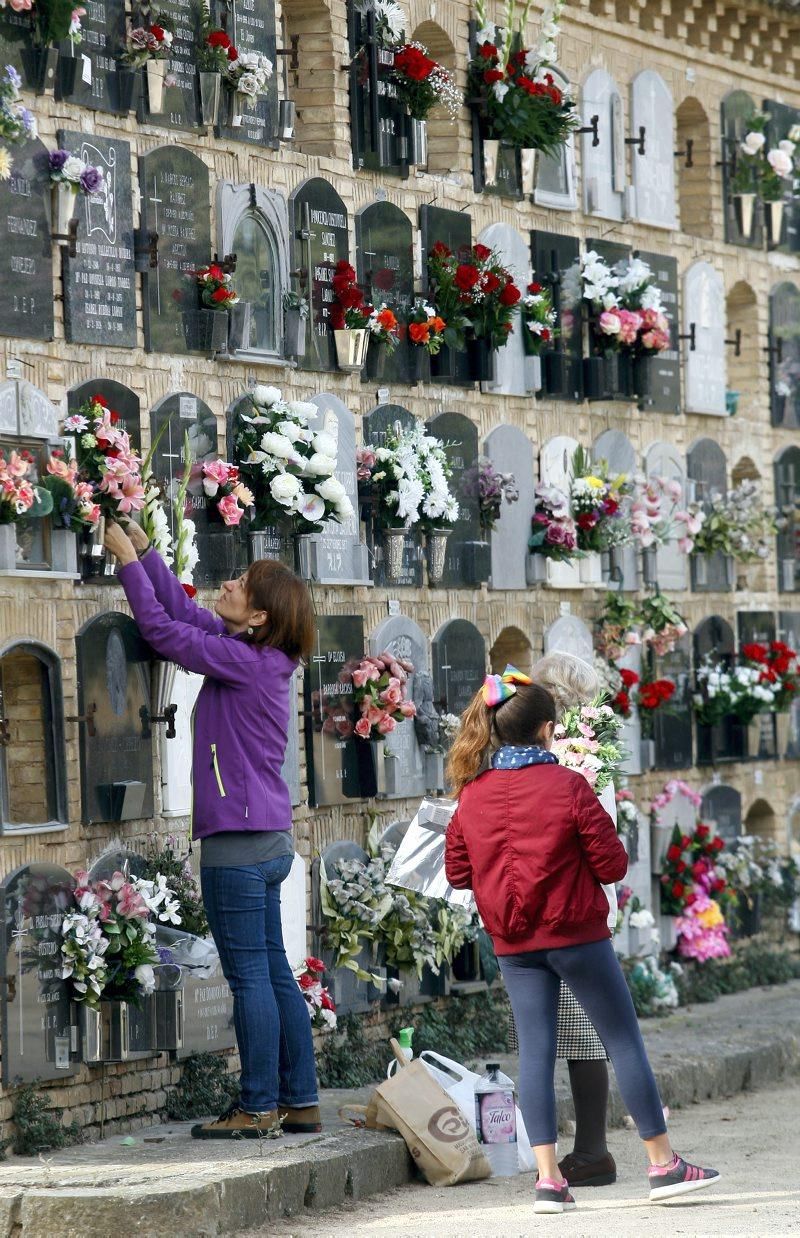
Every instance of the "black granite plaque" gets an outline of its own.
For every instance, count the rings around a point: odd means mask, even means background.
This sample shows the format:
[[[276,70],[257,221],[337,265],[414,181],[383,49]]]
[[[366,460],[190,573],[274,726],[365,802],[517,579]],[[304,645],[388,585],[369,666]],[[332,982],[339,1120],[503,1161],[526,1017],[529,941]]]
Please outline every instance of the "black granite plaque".
[[[4,1088],[37,1080],[54,1079],[74,1073],[77,1065],[71,1062],[69,982],[61,978],[61,927],[65,913],[72,905],[73,878],[67,870],[47,863],[36,863],[18,868],[4,879],[2,887],[4,918],[4,986],[2,992],[2,1080]]]
[[[651,371],[648,394],[639,400],[644,406],[654,411],[681,412],[680,356],[677,336],[680,330],[678,278],[677,259],[661,254],[641,251],[638,256],[650,266],[662,296],[662,304],[670,319],[671,344],[669,348],[647,359],[647,363]]]
[[[755,643],[768,644],[776,640],[776,621],[774,613],[767,611],[761,612],[737,612],[737,627],[740,647],[749,643]]]
[[[700,810],[701,820],[715,826],[718,834],[729,843],[742,835],[742,804],[740,792],[731,786],[721,784],[710,788],[703,794]]]
[[[582,352],[583,319],[579,265],[580,242],[574,237],[537,230],[531,233],[531,254],[534,279],[551,290],[558,323],[558,336],[554,346],[543,354],[543,373],[544,391],[567,401],[583,399]]]
[[[125,385],[114,380],[100,378],[88,380],[70,389],[67,393],[67,404],[69,414],[75,413],[87,400],[96,395],[103,397],[111,409],[119,415],[118,427],[128,433],[133,447],[137,450],[141,449],[140,403],[138,395]]]
[[[762,249],[763,245],[763,228],[759,213],[755,211],[755,218],[750,237],[744,237],[739,228],[732,198],[730,184],[735,155],[748,130],[750,117],[758,110],[752,96],[744,90],[732,90],[721,102],[721,128],[722,146],[720,161],[724,207],[725,239],[729,243]]]
[[[5,256],[1,263],[5,274],[6,293],[0,300],[0,335],[45,340],[53,339],[53,299],[50,227],[50,187],[48,151],[42,142],[37,139],[11,148],[12,168],[10,179],[0,182],[0,239]]]
[[[143,273],[143,292],[145,345],[149,352],[188,353],[185,315],[196,315],[200,299],[191,274],[211,260],[211,243],[208,169],[200,158],[187,149],[173,145],[159,147],[139,159],[139,176],[142,198],[142,227],[145,232],[152,231],[159,234],[159,263],[157,268]]]
[[[104,175],[103,188],[97,195],[80,195],[78,205],[77,255],[74,259],[64,254],[64,312],[66,337],[69,342],[132,347],[136,345],[136,302],[130,150],[128,142],[95,136],[87,137],[78,132],[61,130],[58,134],[59,147],[69,150],[86,162],[101,169]]]
[[[711,727],[701,724],[697,725],[697,765],[704,765],[741,760],[745,758],[747,750],[747,728],[731,714],[717,725]],[[735,650],[734,635],[729,623],[719,616],[713,615],[699,623],[694,633],[695,666],[699,666],[705,657],[709,656],[722,667],[729,669],[733,666]]]
[[[23,59],[29,51],[32,35],[32,16],[30,11],[15,12],[8,5],[0,9],[0,56],[3,66],[10,64],[23,76],[23,85],[27,85]]]
[[[691,638],[687,635],[677,643],[675,650],[653,661],[653,677],[670,679],[676,684],[676,690],[669,712],[662,709],[656,711],[653,720],[653,736],[655,743],[655,764],[658,769],[683,769],[692,766],[693,720],[691,701],[693,690],[691,674]]]
[[[792,281],[784,281],[772,289],[769,298],[769,364],[771,419],[774,426],[797,428],[800,424],[800,291]]]
[[[227,28],[239,53],[262,53],[273,63],[273,73],[266,85],[266,93],[258,97],[255,108],[244,106],[245,96],[238,94],[238,105],[241,122],[238,126],[232,124],[231,93],[225,90],[220,105],[220,123],[216,133],[221,139],[240,141],[263,147],[277,148],[278,80],[275,28],[275,0],[230,0],[227,6],[229,16]]]
[[[440,713],[449,713],[459,716],[467,707],[482,684],[486,673],[486,648],[483,636],[473,624],[463,619],[454,619],[443,625],[432,640],[432,663],[435,703]]]
[[[63,94],[63,98],[84,108],[106,112],[115,112],[118,103],[116,73],[118,66],[117,58],[125,43],[125,0],[84,0],[84,14],[81,19],[82,38],[74,53],[78,61],[72,90]]]
[[[789,138],[790,131],[800,123],[800,110],[789,105],[771,100],[767,100],[764,106],[770,118],[767,128],[768,150],[777,147],[780,141]],[[800,205],[792,192],[784,205],[783,220],[780,236],[776,238],[771,238],[773,244],[786,252],[795,253],[800,251]]]
[[[201,26],[201,5],[195,0],[172,0],[167,10],[175,23],[174,36],[167,67],[167,76],[164,92],[163,111],[150,119],[142,98],[140,102],[139,121],[170,128],[188,130],[196,129],[200,123],[196,60]]]
[[[408,122],[404,106],[399,102],[392,74],[395,51],[379,46],[375,39],[370,12],[360,12],[357,4],[348,4],[348,28],[351,60],[350,75],[350,105],[353,166],[408,176]]]
[[[381,382],[408,382],[411,377],[411,360],[406,328],[409,313],[414,301],[413,242],[411,222],[403,211],[388,202],[370,204],[356,215],[357,268],[360,284],[368,301],[377,308],[384,305],[393,310],[401,325],[401,340],[391,356],[386,347],[370,345],[364,377],[366,381],[377,380]]]
[[[337,262],[349,259],[348,218],[346,206],[333,186],[322,178],[313,178],[302,183],[290,197],[290,213],[292,233],[292,259],[299,286],[310,302],[311,329],[305,332],[306,352],[298,358],[299,368],[328,371],[337,368],[333,335],[329,327],[330,306],[334,300],[332,281]]]
[[[437,242],[443,243],[454,253],[469,249],[472,243],[472,222],[468,212],[450,210],[426,204],[420,207],[420,222],[422,253],[422,281],[426,292],[428,288],[427,262],[430,251]],[[451,382],[463,385],[471,385],[467,353],[454,353],[445,346],[435,357],[431,357],[431,377],[438,382]]]
[[[375,787],[371,743],[354,737],[354,700],[350,672],[363,658],[364,644],[363,620],[361,616],[318,616],[316,622],[316,640],[309,667],[304,677],[306,717],[306,751],[312,806],[342,803],[374,793]]]
[[[77,661],[82,801],[83,823],[106,822],[148,818],[153,814],[153,782],[152,733],[150,725],[150,651],[131,617],[110,611],[91,620],[76,635]]]
[[[374,448],[384,446],[387,431],[394,428],[398,422],[403,429],[412,429],[416,420],[408,410],[399,405],[387,404],[376,408],[363,418],[363,432],[365,444]],[[401,578],[392,581],[392,586],[423,587],[423,570],[419,536],[410,529],[406,534],[403,558],[403,572]],[[367,521],[372,576],[375,584],[381,586],[386,585],[385,557],[382,550],[376,554],[381,544],[380,532],[376,529],[374,520],[370,517]]]
[[[429,433],[442,441],[452,472],[450,485],[459,505],[459,516],[448,539],[445,568],[440,587],[472,586],[488,578],[490,567],[489,543],[483,540],[479,514],[477,476],[479,452],[477,426],[461,413],[444,413],[433,418],[427,425]]]

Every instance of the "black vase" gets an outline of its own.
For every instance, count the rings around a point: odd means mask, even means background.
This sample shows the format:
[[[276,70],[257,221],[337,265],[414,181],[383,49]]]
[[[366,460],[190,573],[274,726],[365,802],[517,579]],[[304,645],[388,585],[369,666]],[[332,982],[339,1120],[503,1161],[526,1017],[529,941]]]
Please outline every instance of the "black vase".
[[[57,97],[60,100],[69,98],[74,94],[77,75],[78,57],[74,56],[60,56],[58,62],[57,84],[58,82]]]
[[[637,357],[633,363],[633,387],[634,393],[641,406],[651,405],[653,401],[654,373],[654,359],[649,357]]]
[[[442,381],[453,380],[456,374],[457,355],[455,351],[444,344],[438,353],[430,357],[430,368],[431,378]]]
[[[467,339],[467,351],[469,375],[470,379],[476,382],[492,382],[494,378],[494,352],[489,341],[481,337]]]
[[[139,89],[140,75],[136,69],[124,66],[119,66],[114,73],[109,74],[110,91],[115,113],[119,115],[126,115],[136,108]]]
[[[572,359],[562,352],[556,351],[551,351],[544,354],[543,359],[543,384],[545,392],[550,395],[567,397],[570,393],[570,386],[569,382]]]
[[[409,345],[408,348],[410,376],[414,382],[423,382],[430,377],[432,370],[432,361],[426,349],[417,345]]]
[[[376,796],[378,788],[378,782],[376,764],[377,756],[376,752],[377,744],[357,738],[353,741],[355,749],[358,775],[359,797],[364,798],[372,798]]]
[[[583,373],[584,395],[586,399],[590,401],[608,398],[608,393],[606,385],[606,358],[599,356],[591,356],[583,359]]]
[[[56,78],[59,55],[58,48],[37,46],[33,45],[22,49],[21,54],[23,70],[27,87],[38,95],[44,94],[47,89],[54,89],[56,82]]]

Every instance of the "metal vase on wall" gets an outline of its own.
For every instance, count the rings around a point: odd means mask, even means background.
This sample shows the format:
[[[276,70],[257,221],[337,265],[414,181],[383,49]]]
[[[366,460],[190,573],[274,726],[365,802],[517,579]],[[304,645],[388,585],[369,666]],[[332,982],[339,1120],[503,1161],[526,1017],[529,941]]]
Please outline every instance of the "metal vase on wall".
[[[396,583],[402,579],[404,574],[403,561],[405,546],[406,530],[402,528],[383,529],[382,536],[382,543],[384,559],[384,567],[387,583]]]
[[[369,331],[365,328],[349,329],[333,330],[338,366],[341,370],[351,372],[359,371],[364,367],[369,341]]]
[[[536,184],[536,175],[538,151],[534,148],[520,148],[521,184],[523,194],[530,196],[534,195]]]
[[[483,139],[483,165],[484,183],[487,185],[495,185],[497,178],[497,169],[500,146],[500,141],[496,139],[487,139]]]
[[[251,346],[252,306],[249,302],[241,301],[231,307],[228,313],[229,317],[228,328],[228,349],[231,353],[243,351],[247,351]]]
[[[783,199],[763,202],[768,240],[768,244],[772,249],[780,245],[783,226],[784,208]]]
[[[198,78],[201,120],[204,127],[213,127],[218,120],[222,81],[222,76],[219,72],[198,71]]]
[[[145,69],[147,85],[148,113],[155,115],[162,114],[164,105],[164,91],[167,66],[167,61],[151,59],[146,62]]]
[[[428,163],[428,141],[427,124],[425,120],[411,118],[409,123],[410,127],[410,145],[409,164],[416,166],[422,166]]]
[[[450,528],[431,529],[426,538],[426,545],[428,580],[431,585],[437,585],[441,580],[444,573],[446,558],[447,542],[451,532]]]
[[[756,197],[756,193],[741,193],[733,195],[733,206],[736,223],[739,233],[748,240],[752,235],[754,220]]]
[[[307,319],[299,308],[287,308],[284,313],[284,354],[288,356],[302,356],[305,350],[306,323]]]

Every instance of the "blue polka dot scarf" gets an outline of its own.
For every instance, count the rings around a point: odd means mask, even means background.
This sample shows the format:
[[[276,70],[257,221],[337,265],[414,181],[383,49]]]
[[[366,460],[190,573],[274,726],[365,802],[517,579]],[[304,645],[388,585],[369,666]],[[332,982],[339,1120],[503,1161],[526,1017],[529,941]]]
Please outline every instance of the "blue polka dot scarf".
[[[505,745],[496,751],[491,758],[491,768],[496,769],[515,769],[538,764],[558,764],[558,758],[552,753],[536,745]]]

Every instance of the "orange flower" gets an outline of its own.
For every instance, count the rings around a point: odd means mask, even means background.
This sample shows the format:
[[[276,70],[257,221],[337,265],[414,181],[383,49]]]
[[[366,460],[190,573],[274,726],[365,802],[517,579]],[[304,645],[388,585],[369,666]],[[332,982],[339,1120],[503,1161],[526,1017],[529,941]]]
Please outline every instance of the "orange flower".
[[[377,321],[383,329],[390,333],[397,328],[397,319],[393,312],[389,308],[385,308],[377,314]]]
[[[446,328],[446,322],[440,317],[436,316],[431,320],[430,325],[431,329],[436,333],[443,332]]]
[[[413,343],[418,344],[428,344],[430,337],[430,333],[428,325],[424,323],[410,323],[408,329],[409,335]]]

